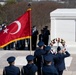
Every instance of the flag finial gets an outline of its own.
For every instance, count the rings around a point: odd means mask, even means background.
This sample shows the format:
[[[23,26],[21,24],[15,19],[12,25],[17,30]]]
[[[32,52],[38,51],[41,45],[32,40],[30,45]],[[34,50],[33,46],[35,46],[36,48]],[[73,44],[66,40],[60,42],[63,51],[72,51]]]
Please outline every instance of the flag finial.
[[[28,5],[29,9],[31,6],[31,2],[29,2]]]

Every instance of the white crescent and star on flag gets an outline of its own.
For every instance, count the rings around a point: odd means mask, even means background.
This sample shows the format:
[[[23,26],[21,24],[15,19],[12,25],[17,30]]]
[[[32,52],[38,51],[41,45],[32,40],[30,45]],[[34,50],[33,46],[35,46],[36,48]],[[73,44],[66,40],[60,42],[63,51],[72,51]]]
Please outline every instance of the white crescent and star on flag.
[[[18,27],[18,28],[15,32],[11,33],[13,32],[9,33],[9,34],[13,35],[18,33],[20,31],[21,27],[21,23],[19,21],[15,21],[11,24],[16,23]],[[8,30],[7,28],[3,30],[4,32],[2,33],[8,33],[9,28]]]

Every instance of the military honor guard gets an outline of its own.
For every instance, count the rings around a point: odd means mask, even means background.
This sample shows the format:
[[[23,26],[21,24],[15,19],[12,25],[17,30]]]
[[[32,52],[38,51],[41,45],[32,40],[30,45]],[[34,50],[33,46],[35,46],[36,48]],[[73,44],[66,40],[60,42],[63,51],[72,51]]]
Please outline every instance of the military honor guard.
[[[43,41],[45,45],[48,45],[50,32],[48,29],[48,26],[45,26],[43,30],[43,37],[44,35]]]
[[[65,68],[65,64],[64,60],[65,58],[70,56],[70,53],[64,49],[63,51],[59,45],[57,48],[57,54],[56,55],[57,59],[55,61],[55,66],[57,70],[59,75],[63,75],[63,72]]]
[[[9,66],[6,66],[3,71],[3,75],[20,75],[20,69],[13,64],[15,64],[14,60],[15,62],[15,57],[11,56],[12,57],[7,58],[7,60],[9,64]]]
[[[21,71],[21,75],[35,75],[38,69],[36,65],[34,64],[33,59],[34,61],[34,56],[33,55],[29,55],[26,57],[28,64],[22,67]]]
[[[39,41],[45,42],[44,41],[44,37],[43,33],[44,33],[42,29],[41,32],[39,35]]]
[[[34,61],[38,68],[38,75],[42,75],[41,71],[42,73],[42,67],[44,62],[43,55],[45,54],[44,45],[44,44],[41,40],[38,44],[39,48],[37,50],[36,49],[34,53],[35,59]]]
[[[42,70],[42,75],[58,75],[58,73],[55,67],[54,66],[53,64],[52,66],[52,62],[53,60],[51,56],[50,58],[49,55],[45,56],[45,59],[44,57],[46,65],[43,65]]]
[[[32,31],[32,49],[35,50],[36,49],[37,41],[38,30],[37,30],[36,26],[33,26]]]
[[[54,60],[56,59],[55,52],[54,54],[51,48],[51,46],[46,46],[45,48],[46,54],[45,52],[44,58],[49,55],[49,58],[50,56],[53,60],[52,59],[52,64],[54,64]],[[45,59],[44,61],[44,66],[45,64]]]

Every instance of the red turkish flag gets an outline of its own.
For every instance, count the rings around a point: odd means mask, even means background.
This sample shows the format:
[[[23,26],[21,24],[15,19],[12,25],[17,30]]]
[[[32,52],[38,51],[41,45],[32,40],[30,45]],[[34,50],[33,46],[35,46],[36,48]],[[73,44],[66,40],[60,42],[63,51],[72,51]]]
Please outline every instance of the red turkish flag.
[[[5,29],[0,32],[0,48],[1,48],[15,41],[27,38],[30,38],[31,36],[31,9],[28,9],[25,13],[13,22],[6,27]]]

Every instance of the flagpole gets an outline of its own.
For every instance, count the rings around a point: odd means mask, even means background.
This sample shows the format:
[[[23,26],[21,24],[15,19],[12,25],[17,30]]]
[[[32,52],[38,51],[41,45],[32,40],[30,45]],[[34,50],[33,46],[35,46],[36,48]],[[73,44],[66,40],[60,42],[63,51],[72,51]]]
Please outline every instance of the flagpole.
[[[32,54],[32,39],[31,41],[32,36],[30,39],[30,54]],[[30,35],[31,33],[31,10],[30,12]],[[29,2],[28,6],[30,10],[31,8],[31,4]]]

